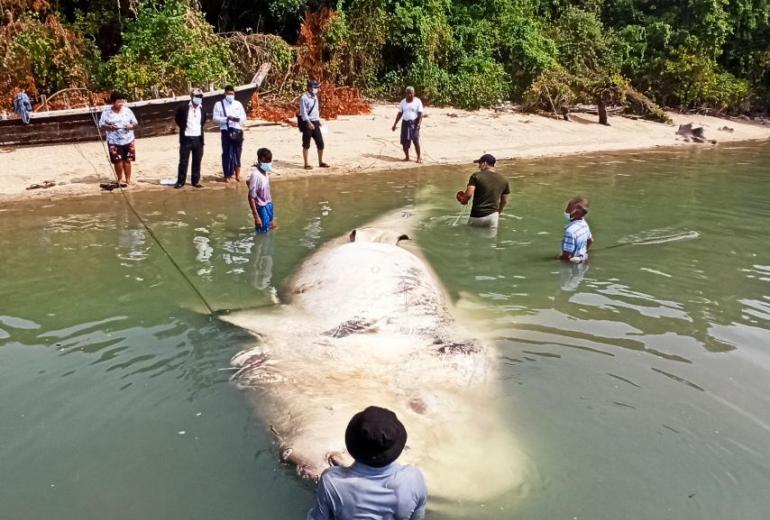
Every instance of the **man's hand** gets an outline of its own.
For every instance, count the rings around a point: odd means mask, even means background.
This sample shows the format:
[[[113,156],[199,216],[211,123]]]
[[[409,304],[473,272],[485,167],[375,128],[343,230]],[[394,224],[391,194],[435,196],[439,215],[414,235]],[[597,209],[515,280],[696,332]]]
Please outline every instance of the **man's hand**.
[[[258,217],[254,217],[254,221],[255,227],[257,227],[261,228],[262,226],[262,222],[260,218]]]
[[[394,131],[395,133],[397,126],[395,123],[392,127],[392,131]]]
[[[315,127],[312,122],[308,121],[307,122],[307,127],[310,131],[314,131],[315,129]]]

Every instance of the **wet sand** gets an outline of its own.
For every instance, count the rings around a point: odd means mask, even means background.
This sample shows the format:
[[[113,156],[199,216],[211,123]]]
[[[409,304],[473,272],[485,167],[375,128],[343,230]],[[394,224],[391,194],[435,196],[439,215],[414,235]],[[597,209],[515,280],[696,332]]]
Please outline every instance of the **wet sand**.
[[[648,149],[673,146],[711,147],[715,145],[686,143],[674,134],[679,124],[692,123],[705,128],[706,138],[726,142],[770,139],[770,124],[671,113],[674,126],[620,117],[610,117],[610,127],[597,124],[595,115],[574,114],[572,123],[537,115],[487,110],[470,112],[449,108],[427,107],[421,133],[423,148],[423,165],[469,164],[483,153],[492,153],[500,160],[546,157],[598,152]],[[398,132],[391,131],[396,110],[395,105],[377,104],[370,115],[344,116],[327,123],[325,160],[333,168],[303,170],[300,135],[296,128],[254,120],[247,123],[242,161],[244,165],[243,180],[248,176],[248,166],[254,161],[258,147],[267,146],[273,151],[274,180],[304,176],[348,174],[419,166],[414,162],[404,163]],[[40,198],[78,197],[103,193],[98,184],[115,180],[102,145],[97,141],[74,144],[0,149],[0,202]],[[162,179],[176,178],[178,158],[178,135],[137,139],[137,161],[134,165],[134,183],[128,190],[173,189],[159,184]],[[223,189],[229,186],[222,182],[219,134],[206,133],[206,146],[202,167],[202,181],[207,189]],[[49,188],[27,190],[30,185],[53,181],[57,184]],[[311,147],[311,162],[316,165],[315,150]],[[732,128],[732,132],[718,130],[725,126]]]

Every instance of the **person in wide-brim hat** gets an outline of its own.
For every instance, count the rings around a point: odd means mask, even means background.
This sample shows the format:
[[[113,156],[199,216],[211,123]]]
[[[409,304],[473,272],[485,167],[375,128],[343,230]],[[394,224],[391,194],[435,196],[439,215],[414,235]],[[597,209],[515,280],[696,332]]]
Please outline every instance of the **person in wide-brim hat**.
[[[331,466],[321,474],[314,505],[307,516],[309,520],[333,518],[339,520],[360,518],[363,513],[375,518],[424,519],[427,502],[427,490],[422,472],[416,466],[400,465],[396,461],[406,446],[407,430],[393,411],[375,406],[370,406],[352,417],[345,431],[345,443],[348,451],[356,462],[350,467]]]

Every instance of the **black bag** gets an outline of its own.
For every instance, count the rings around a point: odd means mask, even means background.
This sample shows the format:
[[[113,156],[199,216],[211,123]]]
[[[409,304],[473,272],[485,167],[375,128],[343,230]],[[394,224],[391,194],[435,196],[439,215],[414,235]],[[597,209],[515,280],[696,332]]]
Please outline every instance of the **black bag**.
[[[227,133],[229,140],[233,142],[238,143],[242,142],[244,138],[242,129],[230,128],[229,123],[229,119],[227,122]],[[225,108],[224,101],[220,101],[224,115],[227,117],[227,113]]]
[[[298,129],[299,131],[304,133],[304,130],[305,132],[307,126],[307,122],[303,120],[300,113],[296,114],[298,125]],[[310,111],[312,113],[316,105],[317,101],[317,99],[316,99]]]

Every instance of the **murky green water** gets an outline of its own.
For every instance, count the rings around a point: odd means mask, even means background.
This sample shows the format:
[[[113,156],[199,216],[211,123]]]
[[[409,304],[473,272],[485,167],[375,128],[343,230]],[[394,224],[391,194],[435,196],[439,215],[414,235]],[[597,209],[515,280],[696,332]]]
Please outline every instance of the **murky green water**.
[[[415,200],[434,209],[416,239],[453,296],[471,302],[473,318],[497,337],[511,428],[536,465],[525,497],[471,505],[457,518],[596,519],[766,519],[770,513],[770,249],[770,150],[754,146],[518,163],[501,169],[510,177],[514,193],[497,238],[486,238],[463,226],[452,194],[463,185],[470,167],[276,183],[274,191],[281,227],[272,237],[253,237],[243,190],[133,194],[132,201],[214,309],[269,305],[288,277],[314,248],[387,210]],[[115,193],[82,202],[6,207],[0,216],[0,517],[12,519],[251,519],[302,518],[313,492],[279,464],[266,427],[253,417],[244,395],[229,384],[228,358],[253,340],[243,333],[197,312],[201,303]],[[579,192],[594,200],[589,218],[598,246],[587,271],[572,271],[555,262],[564,201]]]

